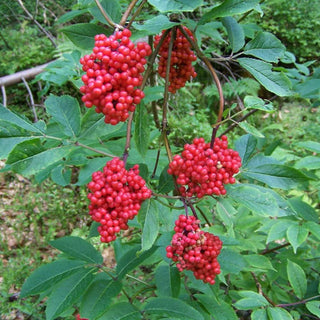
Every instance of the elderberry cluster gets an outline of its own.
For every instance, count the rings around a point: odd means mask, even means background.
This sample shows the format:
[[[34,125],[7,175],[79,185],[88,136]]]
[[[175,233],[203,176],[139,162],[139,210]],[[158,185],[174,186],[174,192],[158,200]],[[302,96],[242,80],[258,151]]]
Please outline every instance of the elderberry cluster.
[[[146,42],[139,42],[135,45],[130,39],[131,33],[127,28],[122,31],[117,31],[115,34],[108,37],[103,34],[95,35],[95,45],[92,53],[81,58],[79,62],[83,65],[82,69],[87,73],[81,77],[84,84],[79,90],[83,93],[82,100],[88,108],[95,106],[96,112],[105,114],[105,122],[114,125],[120,122],[124,122],[128,118],[129,112],[133,112],[136,106],[144,97],[144,93],[135,87],[142,85],[143,76],[141,75],[145,70],[144,66],[147,62],[145,57],[151,54],[151,48]]]
[[[179,29],[177,29],[176,39],[174,40],[173,45],[170,64],[169,81],[169,85],[168,89],[171,93],[175,93],[177,89],[184,87],[186,82],[192,77],[194,78],[197,75],[191,63],[197,59],[191,48],[191,45],[187,39]],[[171,30],[168,35],[165,39],[160,48],[159,53],[160,57],[158,67],[158,72],[161,77],[165,78],[167,65],[168,55],[170,41],[172,34]],[[156,35],[154,41],[155,48],[159,43],[161,37],[165,31],[162,31],[162,35]],[[183,27],[188,34],[192,40],[194,40],[193,36],[191,32],[187,27]]]
[[[180,186],[181,195],[190,197],[194,195],[201,199],[204,195],[226,195],[225,184],[231,184],[235,183],[234,174],[238,173],[241,166],[241,159],[237,151],[228,148],[227,136],[222,136],[220,139],[216,137],[212,148],[210,148],[210,144],[205,142],[203,138],[197,138],[193,140],[193,144],[185,144],[183,152],[179,155],[174,156],[173,161],[169,164],[168,173],[175,176],[177,182]]]
[[[77,314],[76,316],[76,320],[90,320],[86,318],[81,318],[80,314]]]
[[[174,229],[175,233],[173,236],[171,244],[166,249],[167,253],[167,257],[171,259],[175,262],[177,262],[177,267],[179,271],[188,270],[192,271],[196,279],[199,279],[206,283],[215,284],[215,276],[220,273],[220,266],[217,260],[217,256],[218,256],[222,247],[222,243],[220,239],[212,234],[201,230],[199,226],[200,221],[193,216],[187,217],[183,215],[180,215],[178,220],[176,220]]]
[[[110,242],[116,240],[116,234],[123,230],[128,230],[127,222],[132,219],[137,215],[143,201],[151,197],[151,191],[145,185],[145,181],[139,174],[139,166],[135,165],[128,172],[125,168],[124,162],[118,158],[115,158],[110,161],[108,161],[102,171],[97,171],[92,174],[92,181],[87,185],[91,193],[87,194],[90,201],[89,212],[93,219],[101,224],[98,228],[101,242]]]

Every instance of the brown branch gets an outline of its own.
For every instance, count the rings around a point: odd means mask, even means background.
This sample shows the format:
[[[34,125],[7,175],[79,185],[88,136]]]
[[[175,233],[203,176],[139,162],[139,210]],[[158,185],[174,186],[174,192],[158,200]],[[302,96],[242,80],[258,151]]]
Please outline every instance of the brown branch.
[[[263,296],[272,306],[276,306],[276,304],[263,292],[262,287],[256,275],[252,272],[250,272],[255,281],[257,289],[259,294]]]
[[[261,253],[259,254],[264,255],[265,255],[273,252],[285,247],[289,246],[291,244],[288,242],[286,243],[285,243],[274,248],[270,249],[266,249]]]
[[[309,301],[316,299],[320,297],[320,295],[316,295],[318,296],[314,296],[300,301],[292,303],[284,304],[279,304],[275,306],[277,307],[288,307],[297,305],[302,304],[304,304]]]
[[[136,4],[139,0],[133,0],[129,5],[125,12],[124,13],[121,19],[119,24],[122,26],[124,26],[128,17]]]
[[[135,11],[130,20],[128,24],[127,23],[127,28],[130,28],[135,19],[139,14],[143,6],[147,1],[148,0],[143,0],[136,11]]]

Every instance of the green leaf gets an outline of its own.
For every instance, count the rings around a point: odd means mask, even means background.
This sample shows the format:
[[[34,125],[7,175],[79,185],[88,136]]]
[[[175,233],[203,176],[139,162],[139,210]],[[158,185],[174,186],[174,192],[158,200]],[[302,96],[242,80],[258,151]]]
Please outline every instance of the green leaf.
[[[282,73],[272,71],[272,64],[257,59],[247,58],[238,58],[237,60],[241,66],[251,73],[259,83],[263,86],[268,90],[280,96],[290,96],[292,93],[290,89],[291,84],[289,79]]]
[[[64,95],[59,97],[52,95],[50,95],[45,102],[45,106],[48,113],[52,116],[53,120],[59,124],[64,134],[69,137],[76,137],[80,132],[80,109],[78,101],[74,98],[70,96]]]
[[[65,186],[69,185],[71,181],[71,176],[72,172],[71,168],[68,168],[63,165],[59,165],[51,171],[51,178],[54,182],[58,184],[58,185]]]
[[[80,311],[81,316],[94,319],[103,313],[108,308],[112,301],[112,298],[116,297],[120,293],[122,286],[121,282],[115,281],[108,276],[104,273],[100,273],[95,276],[95,278],[86,292],[83,297],[81,302]]]
[[[173,190],[174,190],[175,186],[174,185],[174,181],[172,175],[168,174],[167,169],[168,171],[168,166],[166,166],[162,171],[160,175],[158,188],[158,192],[161,194],[166,194]]]
[[[296,197],[298,198],[292,198],[288,200],[288,202],[290,206],[297,215],[307,221],[310,221],[319,222],[319,217],[315,209],[301,199],[302,198]]]
[[[287,231],[287,238],[291,245],[292,245],[294,253],[296,253],[298,247],[307,239],[309,230],[303,226],[301,226],[297,223],[290,226]]]
[[[166,263],[161,263],[157,268],[155,271],[155,281],[157,289],[157,296],[168,296],[176,298],[178,297],[180,290],[180,273],[178,269],[174,266],[171,266]]]
[[[227,304],[224,300],[217,301],[214,297],[202,294],[195,294],[195,297],[201,302],[211,315],[218,315],[218,316],[217,320],[237,320],[239,319],[234,310],[228,302]]]
[[[286,236],[286,232],[289,227],[295,223],[294,221],[289,220],[279,219],[270,229],[268,233],[268,235],[266,243],[269,243],[275,240],[278,240],[283,238]]]
[[[244,310],[248,310],[269,305],[268,301],[261,295],[255,292],[251,291],[240,291],[238,292],[243,298],[237,301],[234,305],[237,309]]]
[[[96,320],[141,320],[141,315],[138,309],[137,309],[131,304],[127,302],[119,302],[121,303],[114,304],[100,317]]]
[[[245,167],[249,159],[253,154],[255,151],[257,144],[257,139],[253,136],[248,134],[243,136],[242,136],[238,139],[235,142],[235,149],[239,154],[242,160],[242,167]]]
[[[165,86],[155,86],[153,87],[147,87],[143,90],[145,94],[145,96],[143,100],[144,103],[147,104],[151,102],[156,101],[163,99],[164,87]],[[164,27],[162,26],[161,25],[161,30],[163,30],[162,28]],[[167,28],[163,28],[165,29],[167,29]],[[140,30],[139,27],[138,29]],[[161,31],[157,32],[158,33]]]
[[[140,104],[136,109],[135,114],[135,119],[134,138],[137,149],[143,158],[146,154],[148,149],[149,143],[150,129],[150,125],[148,113],[146,108],[144,104]]]
[[[257,58],[264,60],[268,62],[273,62],[278,63],[279,59],[284,55],[285,51],[285,47],[277,37],[272,34],[268,32],[259,32],[254,39],[247,43],[244,49],[243,53],[247,55],[251,55]]]
[[[230,249],[223,248],[219,256],[218,255],[218,260],[221,269],[224,274],[230,273],[237,274],[244,269],[247,265],[247,264],[242,255]]]
[[[144,221],[142,225],[141,223],[142,229],[142,235],[141,244],[142,246],[141,251],[145,251],[150,249],[154,243],[157,238],[159,231],[159,216],[158,209],[157,205],[155,201],[151,199],[150,199],[146,201],[144,201],[148,204],[142,208],[146,210],[143,213],[144,217]]]
[[[288,166],[280,164],[265,164],[256,167],[252,167],[242,173],[244,177],[252,178],[266,184],[272,188],[278,188],[286,190],[292,189],[296,187],[302,183],[308,181],[310,177],[308,177],[298,170]]]
[[[312,221],[308,221],[308,222],[304,224],[309,230],[313,236],[314,236],[318,239],[320,240],[320,226],[319,224]]]
[[[50,242],[50,245],[72,257],[78,259],[91,263],[100,264],[103,262],[103,258],[101,255],[90,243],[79,237],[71,236],[67,236],[62,238],[57,239]]]
[[[305,273],[303,269],[297,264],[289,260],[288,259],[287,265],[287,269],[288,279],[294,291],[294,292],[298,298],[302,299],[306,293],[307,287],[307,281]]]
[[[258,310],[254,310],[251,315],[251,320],[268,320],[267,310],[265,309],[256,309]]]
[[[148,0],[149,4],[150,4],[155,7],[158,11],[163,12],[176,12],[180,13],[182,11],[194,11],[195,9],[203,4],[203,0],[195,0],[191,1],[187,0]]]
[[[94,39],[95,35],[100,34],[107,34],[107,36],[109,32],[107,32],[106,28],[101,26],[90,23],[81,23],[77,24],[74,24],[60,29],[77,47],[88,50],[92,49],[94,46],[95,41]]]
[[[247,109],[258,109],[269,113],[275,111],[271,102],[266,103],[263,99],[253,96],[245,96],[244,100],[244,104]]]
[[[238,184],[228,187],[228,196],[233,199],[238,203],[242,204],[254,212],[261,215],[268,216],[276,216],[279,212],[279,207],[276,200],[271,193],[269,193],[267,189],[266,191],[247,185]]]
[[[129,272],[135,268],[148,258],[156,251],[157,247],[155,246],[154,246],[150,249],[139,254],[138,252],[141,250],[140,246],[135,247],[129,251],[117,261],[117,265],[116,269],[117,275],[117,279],[120,280]]]
[[[33,124],[26,118],[22,117],[18,115],[6,108],[1,104],[0,105],[0,119],[13,124],[16,126],[21,127],[21,128],[33,133],[38,133],[43,134],[43,130],[35,124]]]
[[[21,298],[31,295],[38,294],[46,290],[56,284],[63,279],[78,271],[83,269],[85,265],[83,261],[71,260],[67,260],[58,260],[48,264],[42,266],[35,270],[25,282],[22,287],[20,295]]]
[[[238,14],[242,14],[250,10],[258,8],[259,2],[259,0],[250,0],[246,1],[236,0],[224,0],[220,5],[216,6],[208,12],[201,17],[199,24],[203,24],[218,17],[222,17],[231,16]]]
[[[289,312],[288,312],[283,308],[276,307],[274,308],[269,307],[268,309],[267,307],[268,319],[269,320],[293,320]]]
[[[120,4],[118,0],[102,0],[98,2],[100,2],[102,7],[107,15],[113,22],[118,23],[120,22],[121,16],[121,9]],[[108,23],[102,14],[99,8],[95,5],[94,7],[89,8],[89,11],[95,19],[104,24],[108,24]]]
[[[72,146],[68,146],[58,147],[47,150],[44,147],[41,143],[40,139],[35,139],[31,140],[24,141],[16,145],[10,153],[7,160],[7,164],[10,164],[10,168],[15,172],[19,173],[25,176],[29,176],[37,173],[45,169],[50,166],[60,162],[62,158],[67,157],[74,147]]]
[[[310,301],[306,303],[306,306],[309,311],[313,314],[320,318],[320,301]]]
[[[244,258],[250,267],[254,269],[265,270],[272,270],[276,271],[273,267],[271,262],[266,256],[255,254],[248,254],[250,255],[245,255]]]
[[[177,317],[181,319],[190,319],[199,320],[204,319],[202,315],[195,309],[189,305],[185,302],[179,299],[168,297],[158,297],[156,298],[152,298],[148,299],[146,304],[144,308],[144,311],[149,314],[158,314],[162,316],[167,315]]]
[[[309,156],[305,157],[296,162],[295,166],[297,169],[301,169],[314,170],[320,169],[320,157],[312,156]]]
[[[306,149],[313,152],[320,153],[320,144],[319,142],[311,141],[302,141],[297,143],[296,146]]]
[[[142,31],[146,31],[147,36],[148,35],[153,35],[158,34],[163,30],[169,29],[176,25],[178,25],[178,23],[172,22],[164,15],[157,15],[157,16],[147,20],[145,20],[143,24],[133,23],[133,26],[138,30]],[[162,88],[162,97],[160,98],[163,98],[163,87],[159,87],[157,88]],[[148,95],[146,92],[146,97],[148,100]],[[148,102],[146,101],[145,100],[146,105],[150,100]],[[159,98],[159,95],[155,97]]]
[[[256,137],[260,138],[264,138],[265,136],[257,129],[246,121],[243,121],[238,123],[239,127],[240,127],[248,133]]]
[[[80,270],[69,277],[63,280],[56,285],[53,291],[50,295],[47,301],[46,314],[46,319],[51,320],[55,319],[75,303],[80,296],[84,293],[90,284],[94,276],[93,275],[95,268],[88,268],[86,269]]]
[[[244,34],[242,27],[234,18],[229,16],[230,17],[226,17],[222,18],[222,23],[226,29],[227,31],[228,37],[233,53],[237,52],[243,47],[245,43]]]
[[[66,13],[59,17],[56,22],[59,24],[62,24],[67,22],[78,16],[83,14],[87,12],[87,9],[84,9],[80,10],[73,10]]]

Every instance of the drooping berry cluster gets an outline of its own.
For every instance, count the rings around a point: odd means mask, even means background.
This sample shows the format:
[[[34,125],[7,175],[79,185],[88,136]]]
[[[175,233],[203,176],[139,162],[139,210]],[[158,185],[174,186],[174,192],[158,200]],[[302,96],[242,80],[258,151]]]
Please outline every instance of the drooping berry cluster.
[[[144,95],[142,91],[136,87],[142,84],[143,77],[141,75],[145,70],[144,66],[147,62],[145,57],[151,54],[151,48],[146,42],[139,42],[135,45],[130,39],[131,33],[127,28],[108,37],[103,34],[95,35],[95,45],[92,53],[81,58],[79,62],[83,65],[82,69],[87,73],[81,77],[84,84],[79,90],[84,94],[82,100],[88,108],[96,105],[96,112],[105,114],[105,122],[114,125],[120,122],[124,122],[128,117],[129,111],[134,112],[136,104],[139,104]]]
[[[89,212],[93,219],[101,224],[98,228],[101,242],[110,242],[116,240],[116,234],[122,230],[128,229],[127,221],[133,219],[137,214],[143,201],[151,197],[151,191],[146,187],[144,179],[139,174],[139,166],[135,165],[128,172],[125,168],[124,162],[118,158],[115,158],[110,161],[108,161],[102,171],[97,171],[92,174],[92,181],[87,185],[91,193],[87,194],[90,201]]]
[[[211,150],[210,144],[205,142],[203,138],[197,138],[193,140],[193,144],[185,144],[183,152],[179,155],[174,156],[173,160],[169,165],[168,173],[177,177],[177,182],[180,186],[181,195],[190,197],[194,195],[201,199],[204,195],[226,195],[225,184],[231,184],[235,183],[234,174],[238,173],[241,165],[241,159],[237,151],[228,148],[227,136],[222,136],[221,139],[215,138],[214,144]]]
[[[186,82],[192,77],[194,78],[197,75],[192,64],[197,58],[191,49],[191,46],[187,39],[179,29],[177,29],[176,38],[173,43],[170,65],[169,84],[168,90],[174,94],[178,88],[184,87]],[[158,68],[158,72],[161,77],[165,78],[167,65],[168,55],[170,41],[172,34],[172,30],[170,32],[162,44],[159,53],[160,56]],[[156,47],[160,41],[161,37],[165,31],[162,31],[162,35],[156,35],[154,41],[154,46]],[[187,27],[183,27],[188,34],[193,41],[194,39],[191,32]]]
[[[222,247],[222,243],[220,239],[212,234],[201,230],[199,226],[200,221],[193,216],[187,217],[183,215],[180,215],[178,220],[175,222],[174,233],[171,244],[166,249],[167,253],[167,257],[171,259],[175,262],[177,262],[177,267],[179,271],[188,270],[192,271],[197,279],[203,280],[206,283],[215,284],[215,276],[220,273],[220,266],[217,260],[217,256],[218,256]]]

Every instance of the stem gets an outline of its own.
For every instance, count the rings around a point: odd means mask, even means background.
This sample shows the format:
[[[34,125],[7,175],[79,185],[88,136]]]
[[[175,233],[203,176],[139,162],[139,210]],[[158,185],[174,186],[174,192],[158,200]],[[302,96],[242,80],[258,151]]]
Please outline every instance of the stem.
[[[181,196],[171,196],[163,194],[158,194],[154,192],[152,192],[152,195],[155,197],[160,197],[170,199],[181,199]]]
[[[115,158],[116,156],[99,150],[83,144],[77,141],[77,142],[74,143],[74,145],[83,147],[84,148],[95,152],[99,154],[101,154],[108,157]],[[62,142],[62,139],[61,140]]]
[[[300,301],[292,303],[286,304],[279,304],[275,306],[278,307],[288,307],[297,305],[301,304],[305,304],[307,302],[311,300],[316,299],[320,297],[320,295],[316,295],[318,296],[314,296]]]
[[[139,279],[139,278],[134,277],[128,274],[126,274],[126,278],[127,277],[143,284],[151,288],[153,288],[155,287],[151,285],[144,281]]]
[[[129,5],[125,12],[124,13],[121,19],[119,24],[120,26],[124,26],[128,17],[136,4],[139,0],[133,0]]]
[[[109,25],[114,28],[119,28],[119,25],[118,25],[111,20],[100,3],[98,0],[95,0],[95,2],[98,8],[103,16],[106,20]]]
[[[212,222],[211,224],[210,222],[207,218],[206,216],[202,210],[199,206],[196,206],[196,207],[199,211],[201,215],[209,226],[212,226]]]
[[[208,58],[203,54],[201,50],[198,46],[196,42],[192,40],[186,31],[180,26],[178,26],[179,30],[182,32],[196,52],[199,58],[202,60],[209,70],[217,87],[217,88],[219,95],[219,110],[216,123],[217,124],[213,125],[213,130],[211,139],[210,148],[212,148],[214,143],[214,139],[220,123],[222,119],[224,107],[224,99],[222,87],[221,83],[217,75]],[[195,40],[195,35],[193,35],[193,36]]]
[[[7,97],[5,87],[3,84],[1,87],[1,89],[3,100],[3,106],[6,107],[7,107]]]
[[[131,137],[131,130],[132,126],[133,118],[134,113],[130,113],[128,120],[127,129],[126,140],[125,149],[123,155],[123,161],[125,165],[129,154],[130,145]]]
[[[34,100],[32,92],[26,80],[22,76],[22,80],[28,92],[30,99],[30,103],[31,107],[34,117],[35,122],[39,122],[38,121],[37,113],[36,113]]]
[[[263,292],[262,287],[256,275],[252,272],[250,272],[255,281],[257,289],[259,294],[263,296],[272,306],[276,306],[276,304]]]
[[[148,0],[143,0],[136,11],[135,11],[130,20],[128,24],[127,23],[127,28],[130,28],[135,19],[139,14],[143,6],[147,1]]]
[[[261,253],[259,254],[263,255],[271,253],[278,250],[279,249],[289,246],[291,244],[288,242],[284,244],[283,244],[271,249],[266,249]]]
[[[161,151],[160,146],[159,144],[159,148],[157,152],[157,155],[153,171],[151,175],[151,178],[152,180],[155,176],[159,161],[160,153]]]

